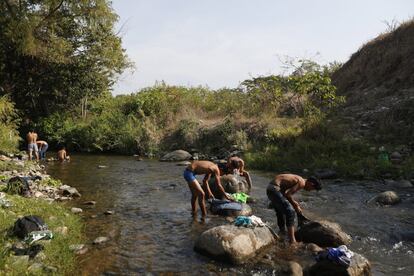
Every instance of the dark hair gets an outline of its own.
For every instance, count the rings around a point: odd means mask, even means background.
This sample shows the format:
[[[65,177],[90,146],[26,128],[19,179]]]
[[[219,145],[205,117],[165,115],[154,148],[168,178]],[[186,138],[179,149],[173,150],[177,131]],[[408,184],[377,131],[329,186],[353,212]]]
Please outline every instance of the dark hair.
[[[235,159],[231,160],[231,166],[234,168],[238,168],[239,166],[239,161],[237,160],[233,160]]]
[[[313,176],[310,177],[306,180],[310,182],[311,182],[315,189],[317,190],[321,190],[322,188],[322,184],[321,180],[320,180],[317,178]]]

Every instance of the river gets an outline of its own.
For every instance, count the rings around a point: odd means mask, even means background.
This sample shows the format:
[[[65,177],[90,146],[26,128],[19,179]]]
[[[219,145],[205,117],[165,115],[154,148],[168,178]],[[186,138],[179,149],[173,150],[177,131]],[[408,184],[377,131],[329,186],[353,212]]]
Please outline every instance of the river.
[[[67,184],[75,187],[82,193],[82,198],[66,203],[70,206],[75,206],[84,209],[82,216],[86,223],[86,234],[90,250],[79,258],[81,275],[132,275],[149,273],[160,274],[170,274],[205,275],[213,272],[230,271],[234,274],[250,274],[252,266],[233,267],[211,260],[194,252],[193,245],[199,234],[213,226],[227,223],[223,218],[209,217],[205,223],[192,219],[190,212],[190,191],[182,176],[183,168],[173,163],[167,163],[150,160],[138,161],[132,157],[99,155],[74,155],[69,163],[47,163],[47,172]],[[386,186],[377,182],[326,182],[321,192],[301,192],[298,196],[306,214],[314,218],[323,218],[339,223],[345,231],[354,238],[350,248],[368,258],[371,262],[373,275],[414,275],[414,243],[399,240],[398,233],[414,231],[414,188],[406,188],[398,191],[404,202],[392,207],[367,206],[366,201],[379,192],[387,190]],[[252,171],[253,190],[252,195],[257,201],[252,207],[256,215],[276,226],[276,218],[274,212],[266,208],[267,202],[265,188],[273,174]],[[103,245],[95,246],[90,243],[98,236],[106,236],[111,238],[109,242]],[[91,200],[98,202],[93,206],[86,206],[81,203]],[[107,210],[115,211],[113,215],[104,215]]]

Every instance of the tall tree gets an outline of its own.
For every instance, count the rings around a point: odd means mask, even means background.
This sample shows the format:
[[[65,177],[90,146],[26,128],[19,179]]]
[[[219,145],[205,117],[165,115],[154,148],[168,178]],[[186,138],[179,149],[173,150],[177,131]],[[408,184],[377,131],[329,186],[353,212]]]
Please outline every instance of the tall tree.
[[[35,119],[41,116],[45,116],[60,109],[78,105],[86,99],[100,95],[108,92],[115,79],[129,64],[124,50],[121,45],[121,38],[114,32],[114,25],[118,18],[111,6],[111,2],[104,0],[0,0],[0,95],[8,94],[17,106],[26,116]]]

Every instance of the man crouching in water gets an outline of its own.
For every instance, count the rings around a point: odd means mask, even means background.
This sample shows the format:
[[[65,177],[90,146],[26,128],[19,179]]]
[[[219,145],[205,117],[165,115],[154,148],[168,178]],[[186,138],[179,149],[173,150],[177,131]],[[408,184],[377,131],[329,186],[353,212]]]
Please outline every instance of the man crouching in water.
[[[248,172],[244,169],[245,165],[244,161],[239,157],[237,156],[230,156],[227,162],[228,173],[233,173],[236,171],[237,173],[245,178],[248,185],[248,190],[251,191],[252,185],[251,177],[250,176],[249,172]]]
[[[202,218],[205,218],[207,214],[205,203],[205,195],[207,192],[209,198],[214,198],[209,186],[208,182],[212,175],[214,175],[216,179],[218,188],[226,199],[231,200],[226,194],[224,189],[220,181],[220,172],[218,166],[212,162],[208,161],[193,161],[185,170],[183,176],[187,182],[192,194],[191,203],[192,211],[192,215],[195,216],[197,211],[196,208],[196,204],[197,198],[202,214]],[[200,185],[195,176],[205,174],[205,177],[203,178],[202,185]]]
[[[288,237],[291,244],[296,244],[294,225],[295,215],[295,210],[298,215],[302,215],[302,210],[298,202],[294,200],[292,196],[301,189],[308,191],[317,190],[321,190],[321,183],[314,176],[306,179],[294,174],[279,174],[270,182],[266,190],[267,196],[271,202],[276,212],[278,226],[281,233],[285,233],[287,226]]]

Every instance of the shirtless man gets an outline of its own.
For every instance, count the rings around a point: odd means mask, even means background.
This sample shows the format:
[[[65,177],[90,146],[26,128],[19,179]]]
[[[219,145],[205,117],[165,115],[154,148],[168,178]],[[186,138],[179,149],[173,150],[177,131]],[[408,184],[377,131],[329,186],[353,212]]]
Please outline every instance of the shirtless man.
[[[58,160],[61,161],[61,162],[70,160],[70,158],[67,154],[65,147],[62,148],[62,149],[58,151],[57,156]]]
[[[294,200],[292,196],[301,189],[308,191],[317,190],[321,190],[321,183],[314,176],[306,179],[294,174],[280,174],[275,176],[275,177],[269,184],[266,191],[267,195],[273,206],[276,212],[278,227],[279,225],[280,232],[285,233],[286,231],[285,225],[286,226],[290,243],[294,244],[296,241],[294,233],[294,228],[295,212],[302,216],[302,210],[298,202]]]
[[[39,161],[38,148],[36,143],[38,136],[36,132],[33,131],[35,130],[30,130],[27,135],[26,137],[28,145],[28,148],[29,160],[32,160],[33,156],[33,151],[35,155],[37,161]]]
[[[208,161],[200,161],[196,160],[191,163],[185,170],[183,175],[188,184],[192,194],[191,203],[192,211],[192,215],[195,216],[197,209],[196,204],[197,198],[202,213],[202,217],[205,218],[207,214],[205,203],[205,193],[207,193],[209,198],[214,198],[209,186],[208,182],[212,175],[214,175],[216,179],[218,188],[223,194],[226,199],[231,200],[226,194],[224,189],[220,182],[220,174],[218,166],[212,162]],[[200,185],[195,176],[205,174],[205,176],[203,179],[202,185]]]
[[[245,169],[244,171],[244,161],[240,158],[236,156],[233,156],[229,158],[227,163],[228,171],[229,173],[233,173],[235,172],[239,174],[245,178],[247,182],[249,190],[250,192],[252,185],[250,175]]]
[[[48,148],[48,143],[46,141],[38,140],[36,143],[38,147],[39,156],[42,160],[46,158],[46,152]]]

